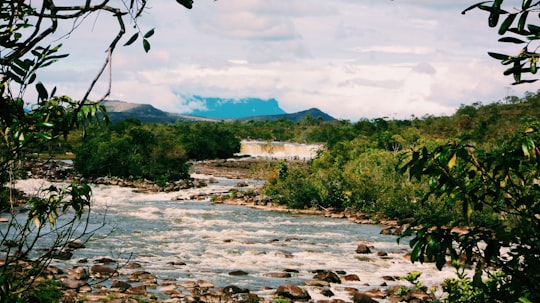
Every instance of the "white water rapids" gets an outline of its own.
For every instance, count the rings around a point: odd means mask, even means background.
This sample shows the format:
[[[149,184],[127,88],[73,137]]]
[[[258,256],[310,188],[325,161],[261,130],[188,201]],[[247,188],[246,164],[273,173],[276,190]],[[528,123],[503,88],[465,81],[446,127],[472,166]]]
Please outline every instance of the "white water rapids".
[[[383,226],[355,224],[346,220],[268,211],[239,206],[214,204],[207,200],[201,201],[189,200],[190,196],[197,193],[224,192],[235,186],[237,180],[218,179],[218,183],[204,188],[168,193],[136,193],[133,189],[114,186],[93,186],[93,223],[98,224],[103,219],[102,215],[106,212],[106,227],[98,232],[87,244],[87,248],[74,251],[73,259],[56,264],[65,267],[78,265],[78,260],[86,258],[90,261],[103,257],[141,263],[144,269],[156,275],[161,280],[171,280],[179,282],[203,280],[211,282],[217,287],[232,285],[244,287],[263,296],[271,294],[273,290],[266,290],[285,284],[303,285],[304,281],[311,280],[315,270],[343,271],[347,274],[357,274],[360,280],[330,285],[335,297],[351,302],[350,295],[345,289],[349,287],[364,291],[402,285],[410,286],[406,281],[385,281],[382,276],[402,276],[411,271],[422,271],[421,281],[428,287],[440,284],[445,278],[454,276],[452,269],[437,270],[433,264],[413,264],[403,256],[408,252],[408,245],[396,243],[396,237],[378,235]],[[46,182],[38,179],[18,181],[17,187],[32,194]],[[361,243],[373,246],[373,253],[365,255],[356,254],[355,249]],[[314,300],[326,299],[316,287],[306,287]],[[270,278],[269,273],[280,273],[286,270],[294,272],[290,278]],[[232,276],[228,274],[236,270],[246,271],[248,276]],[[375,254],[379,251],[388,252],[388,257],[380,257]],[[181,266],[173,266],[171,262],[186,263]],[[381,286],[384,282],[389,286]]]

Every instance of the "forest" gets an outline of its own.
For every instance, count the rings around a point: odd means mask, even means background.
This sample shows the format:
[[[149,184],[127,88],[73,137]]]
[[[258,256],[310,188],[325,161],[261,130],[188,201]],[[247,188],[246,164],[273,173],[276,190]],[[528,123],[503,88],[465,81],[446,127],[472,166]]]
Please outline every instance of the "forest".
[[[247,122],[180,122],[172,124],[147,124],[129,119],[114,125],[87,128],[82,141],[82,132],[73,132],[67,140],[47,149],[55,153],[75,152],[74,165],[82,175],[89,177],[104,175],[151,179],[161,184],[181,178],[189,178],[189,161],[233,157],[239,150],[240,139],[250,139],[320,143],[325,146],[318,157],[308,162],[275,160],[266,173],[266,182],[262,191],[275,202],[291,208],[314,208],[368,213],[374,221],[390,219],[413,223],[402,233],[403,237],[413,235],[411,261],[435,262],[439,268],[445,265],[449,256],[458,273],[464,268],[474,267],[476,274],[472,278],[464,276],[447,280],[445,291],[461,300],[451,302],[485,302],[495,298],[511,301],[519,299],[523,302],[537,295],[529,292],[540,279],[538,272],[540,194],[538,176],[539,161],[537,145],[540,110],[540,91],[488,104],[475,103],[461,106],[452,116],[427,116],[401,120],[382,118],[347,121],[325,122],[309,117],[298,123],[282,120],[274,122],[251,121]],[[513,247],[511,257],[501,253],[501,247]],[[457,233],[456,228],[466,229],[466,233]]]
[[[275,201],[293,208],[313,207],[338,210],[347,209],[369,213],[375,220],[384,218],[403,219],[410,223],[402,235],[410,242],[412,262],[433,262],[440,268],[446,264],[456,267],[457,277],[446,280],[443,286],[448,302],[540,302],[540,196],[538,130],[539,93],[528,93],[523,98],[511,97],[496,103],[463,105],[450,117],[423,116],[402,120],[383,118],[325,123],[310,117],[296,124],[288,121],[267,122],[147,124],[129,120],[116,125],[93,126],[92,122],[103,119],[101,102],[110,95],[112,83],[112,57],[117,45],[129,46],[138,40],[145,52],[150,51],[154,29],[140,28],[137,21],[146,11],[147,0],[105,1],[81,1],[80,5],[65,6],[59,1],[5,1],[0,5],[2,14],[1,46],[0,119],[2,139],[0,153],[1,209],[11,216],[0,241],[5,248],[0,269],[0,302],[59,302],[59,282],[48,278],[45,271],[53,256],[74,238],[81,239],[90,234],[86,230],[80,235],[75,227],[88,222],[92,193],[89,185],[76,181],[61,187],[51,186],[45,190],[46,197],[21,198],[25,204],[23,222],[19,222],[18,196],[14,185],[25,157],[43,157],[73,154],[75,166],[83,176],[94,177],[104,175],[149,179],[161,184],[188,176],[190,161],[231,157],[237,151],[240,138],[325,143],[325,149],[310,163],[278,162],[268,173],[264,191]],[[57,39],[49,39],[60,28],[59,21],[76,24],[77,20],[100,14],[106,15],[114,21],[113,36],[106,48],[103,63],[80,100],[58,95],[56,87],[47,87],[38,71],[68,56]],[[462,15],[474,9],[486,12],[489,27],[498,29],[499,42],[521,46],[510,55],[491,51],[487,54],[505,66],[504,75],[513,78],[514,84],[535,83],[539,52],[534,43],[540,40],[537,11],[540,3],[527,0],[516,6],[503,0],[478,2],[463,10]],[[45,234],[55,234],[54,244],[43,250],[36,250],[36,240]],[[89,100],[98,80],[107,81],[101,99]],[[40,254],[29,267],[22,268],[21,263],[30,252]],[[177,0],[180,6],[191,9],[194,1]],[[70,214],[67,224],[56,224],[62,214]],[[428,292],[417,279],[412,279],[417,290]],[[472,278],[464,274],[465,267],[474,270]],[[37,96],[25,95],[33,87]]]

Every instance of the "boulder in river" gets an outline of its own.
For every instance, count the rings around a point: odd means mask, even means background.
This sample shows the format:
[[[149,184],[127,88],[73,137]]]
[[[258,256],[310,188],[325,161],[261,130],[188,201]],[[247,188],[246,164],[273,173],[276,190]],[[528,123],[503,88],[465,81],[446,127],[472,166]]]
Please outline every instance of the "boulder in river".
[[[316,273],[314,277],[313,276],[314,279],[326,281],[330,283],[341,283],[341,280],[339,276],[335,273],[331,271],[321,271],[317,273]]]
[[[282,285],[278,287],[276,291],[276,295],[279,296],[291,299],[292,300],[307,300],[311,299],[311,297],[308,292],[304,289],[298,286],[291,284],[285,284],[287,285]]]
[[[356,250],[356,253],[361,254],[367,254],[371,253],[371,251],[369,247],[365,244],[359,244]]]

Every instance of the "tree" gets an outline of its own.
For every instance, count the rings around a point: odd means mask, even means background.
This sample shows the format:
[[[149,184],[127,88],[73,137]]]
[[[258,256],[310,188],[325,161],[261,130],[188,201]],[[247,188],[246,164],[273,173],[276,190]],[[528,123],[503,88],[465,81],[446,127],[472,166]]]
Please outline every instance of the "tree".
[[[537,67],[540,54],[538,50],[538,43],[540,40],[540,25],[538,12],[540,9],[540,2],[529,0],[523,0],[519,7],[509,1],[499,0],[492,1],[483,1],[475,4],[469,7],[462,12],[464,14],[473,9],[480,9],[489,12],[488,23],[489,27],[498,28],[498,33],[501,37],[499,42],[516,44],[522,46],[518,54],[510,55],[493,52],[487,52],[490,56],[499,61],[504,65],[509,67],[502,73],[505,75],[512,75],[514,80],[513,84],[530,83],[537,81],[534,77],[537,71]]]
[[[424,147],[412,153],[411,158],[404,167],[411,177],[428,183],[430,188],[422,203],[429,203],[430,199],[444,203],[447,209],[461,208],[461,215],[457,217],[450,217],[446,214],[437,213],[421,218],[405,232],[404,236],[415,235],[410,244],[412,248],[411,261],[434,261],[440,270],[447,262],[447,255],[460,274],[463,267],[472,266],[475,270],[474,278],[470,280],[464,276],[459,277],[475,290],[475,296],[468,302],[538,302],[540,298],[540,184],[538,177],[540,173],[539,124],[532,124],[496,150],[488,151],[455,142],[439,146],[430,151]],[[462,289],[456,286],[455,280],[448,280],[450,297],[455,297]]]
[[[26,215],[18,216],[15,200],[14,181],[17,169],[27,153],[29,146],[43,146],[67,136],[70,131],[77,127],[85,128],[86,124],[101,116],[97,114],[105,108],[99,103],[110,94],[111,86],[111,58],[118,44],[125,40],[124,45],[133,44],[140,36],[145,52],[150,50],[149,38],[154,34],[153,28],[143,33],[137,24],[148,4],[148,0],[78,0],[69,2],[54,0],[33,1],[17,0],[0,0],[0,183],[8,189],[0,202],[0,211],[11,213],[11,220],[0,229],[0,245],[9,247],[2,254],[3,261],[0,267],[0,302],[36,301],[36,297],[31,297],[31,290],[35,282],[51,260],[67,242],[78,238],[83,240],[90,235],[86,228],[81,234],[77,228],[79,224],[85,224],[90,208],[91,191],[87,185],[75,182],[64,188],[50,187],[43,191],[44,197],[32,197],[28,202]],[[61,44],[52,45],[48,43],[53,34],[57,34],[62,23],[72,24],[72,28],[65,34],[66,38],[75,33],[77,25],[88,17],[99,14],[107,15],[115,19],[117,25],[116,34],[106,48],[106,56],[94,79],[80,101],[57,94],[56,88],[48,89],[39,79],[39,71],[69,55],[61,52]],[[100,100],[87,100],[97,81],[105,75],[109,75],[109,86]],[[32,267],[21,272],[21,260],[32,257]],[[37,93],[37,101],[30,101],[27,92],[33,86]],[[45,250],[37,250],[37,245],[44,245],[40,239],[51,237]],[[176,0],[186,8],[192,8],[192,0]],[[125,27],[127,20],[135,27]],[[130,32],[130,39],[123,38]]]

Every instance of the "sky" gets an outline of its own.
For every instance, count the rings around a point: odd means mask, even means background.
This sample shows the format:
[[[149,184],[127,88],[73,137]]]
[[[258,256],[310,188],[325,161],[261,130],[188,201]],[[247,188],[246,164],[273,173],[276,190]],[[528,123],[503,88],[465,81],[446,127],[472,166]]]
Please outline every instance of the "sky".
[[[336,118],[354,121],[381,117],[403,119],[428,115],[451,115],[463,104],[478,102],[485,104],[502,100],[508,95],[523,96],[524,92],[538,90],[533,84],[512,86],[510,77],[503,76],[504,66],[487,55],[487,51],[518,53],[518,48],[497,43],[496,30],[487,26],[487,12],[475,10],[462,15],[461,11],[479,1],[475,0],[249,0],[194,0],[193,10],[187,10],[172,0],[149,0],[149,9],[137,24],[143,32],[155,28],[155,34],[150,38],[151,50],[146,55],[140,40],[128,47],[118,46],[113,58],[112,73],[112,90],[109,99],[148,104],[169,112],[186,113],[201,105],[188,100],[194,95],[208,97],[277,99],[282,109],[289,113],[316,107]],[[58,93],[81,99],[105,59],[105,51],[117,28],[112,17],[103,13],[85,19],[69,36],[55,39],[70,56],[54,64],[40,74],[47,87],[56,86]],[[98,99],[105,93],[107,81],[100,81],[90,98]],[[72,24],[61,27],[66,32]]]

